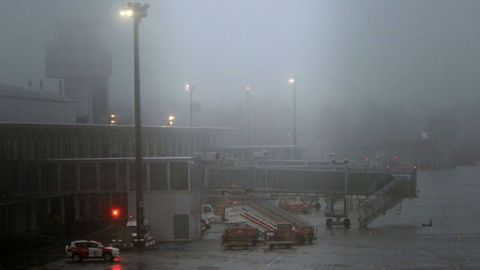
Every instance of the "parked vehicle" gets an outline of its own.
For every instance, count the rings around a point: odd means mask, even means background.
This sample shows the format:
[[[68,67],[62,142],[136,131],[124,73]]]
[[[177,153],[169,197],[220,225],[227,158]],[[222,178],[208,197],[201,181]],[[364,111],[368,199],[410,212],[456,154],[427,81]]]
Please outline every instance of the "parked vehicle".
[[[319,210],[321,209],[321,204],[319,200],[315,200],[311,202],[312,205],[314,209],[318,211]]]
[[[222,222],[222,219],[223,213],[222,216],[218,215],[216,215],[216,213],[213,208],[212,205],[208,204],[204,204],[203,206],[202,204],[202,219],[207,221],[210,223]]]
[[[293,230],[295,231],[297,243],[298,244],[302,245],[308,243],[308,244],[312,244],[314,239],[315,240],[316,240],[315,229],[313,226],[309,225],[304,225],[298,224],[294,226]]]
[[[136,241],[143,241],[145,247],[149,247],[154,246],[156,242],[150,231],[148,219],[144,219],[144,227],[145,231],[143,239],[137,239],[137,224],[136,219],[131,218],[127,221],[126,225],[118,228],[117,229],[111,241],[111,245],[115,247],[126,249],[134,247]]]
[[[255,228],[251,227],[244,223],[234,224],[228,226],[222,235],[222,244],[226,249],[230,249],[233,247],[242,247],[246,249],[257,244],[258,238],[258,233]]]
[[[210,221],[209,223],[208,219],[205,219],[201,218],[201,231],[203,232],[210,229],[211,228]]]
[[[65,251],[69,257],[71,257],[74,262],[79,262],[84,259],[89,258],[102,258],[107,261],[111,261],[115,258],[120,256],[120,249],[113,247],[107,247],[103,246],[100,242],[94,241],[80,240],[76,240],[78,241],[73,241],[65,247]]]
[[[278,203],[278,206],[283,209],[289,212],[294,213],[303,213],[305,214],[310,212],[312,206],[311,203],[295,198],[281,198]]]
[[[292,245],[296,243],[297,239],[296,233],[293,229],[293,224],[288,222],[282,223],[277,223],[277,230],[268,232],[266,234],[266,242],[265,242],[269,249],[273,249],[276,247],[291,248]]]

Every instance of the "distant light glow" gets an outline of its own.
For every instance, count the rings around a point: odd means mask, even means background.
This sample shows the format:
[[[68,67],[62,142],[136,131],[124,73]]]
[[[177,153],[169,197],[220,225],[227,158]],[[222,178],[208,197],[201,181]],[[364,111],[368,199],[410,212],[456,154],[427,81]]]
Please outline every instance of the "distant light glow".
[[[113,125],[117,123],[116,114],[112,113],[110,115],[110,119],[109,121],[111,125]]]
[[[294,84],[295,83],[295,79],[294,78],[290,78],[288,81],[289,84]]]
[[[185,89],[186,91],[190,91],[191,89],[191,85],[188,83],[185,84]]]
[[[245,89],[247,90],[245,91],[250,91],[251,89],[251,87],[247,85]]]
[[[175,126],[175,122],[176,118],[174,115],[169,115],[168,118],[167,124],[170,128],[171,127]]]
[[[124,9],[120,10],[120,15],[126,17],[132,17],[134,13],[135,12],[131,9]]]
[[[116,218],[120,216],[120,210],[117,208],[113,208],[111,211],[111,216],[114,218]]]

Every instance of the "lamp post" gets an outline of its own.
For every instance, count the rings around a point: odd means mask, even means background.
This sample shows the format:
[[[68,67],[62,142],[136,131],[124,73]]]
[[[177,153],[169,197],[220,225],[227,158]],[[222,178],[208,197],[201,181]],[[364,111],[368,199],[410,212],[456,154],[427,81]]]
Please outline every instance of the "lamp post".
[[[172,127],[175,126],[176,117],[174,115],[170,114],[168,117],[167,125],[168,127]]]
[[[141,128],[141,106],[140,85],[139,62],[139,25],[142,19],[146,17],[149,6],[148,4],[135,3],[131,2],[126,5],[127,6],[120,11],[120,16],[130,17],[133,19],[134,59],[134,103],[135,125],[135,169],[136,191],[136,219],[137,225],[136,227],[138,240],[142,239],[144,235],[144,212],[143,189],[142,153]],[[145,243],[142,241],[138,241],[138,243]]]
[[[250,145],[251,145],[251,108],[250,97],[252,89],[248,84],[245,88],[246,92],[247,102],[247,144]]]
[[[109,120],[110,125],[116,125],[117,123],[117,115],[113,113],[111,113],[110,116],[110,122]]]
[[[185,86],[185,92],[186,90],[189,94],[190,100],[190,126],[193,126],[193,96],[194,86],[188,83],[186,83]]]
[[[288,81],[289,84],[292,85],[293,95],[293,132],[292,130],[293,136],[292,135],[293,140],[293,145],[297,145],[297,133],[296,128],[297,130],[296,115],[296,83],[295,78],[291,77]]]

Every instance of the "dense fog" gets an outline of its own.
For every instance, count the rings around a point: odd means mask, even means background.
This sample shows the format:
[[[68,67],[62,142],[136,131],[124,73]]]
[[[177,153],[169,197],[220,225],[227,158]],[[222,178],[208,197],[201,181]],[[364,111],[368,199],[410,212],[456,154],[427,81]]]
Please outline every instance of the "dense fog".
[[[298,131],[298,143],[307,146],[309,158],[321,157],[325,152],[352,153],[367,146],[394,141],[420,140],[428,131],[427,120],[442,118],[451,122],[452,143],[459,162],[479,158],[480,77],[478,73],[480,69],[480,1],[363,1],[271,0],[225,1],[219,0],[197,1],[192,0],[164,1],[149,1],[151,6],[140,27],[140,58],[144,125],[165,125],[168,113],[177,115],[177,126],[188,126],[189,100],[183,86],[188,82],[196,86],[193,96],[196,109],[194,113],[195,125],[239,128],[230,144],[246,144],[247,111],[245,86],[251,86],[251,143],[258,144],[291,144],[292,114],[292,89],[287,80],[292,76],[296,78]],[[30,79],[35,87],[43,80],[46,89],[56,89],[58,82],[45,76],[45,46],[57,37],[62,28],[96,31],[100,43],[112,56],[113,67],[110,82],[110,111],[120,114],[120,122],[131,123],[133,102],[132,41],[132,23],[118,14],[123,2],[119,0],[21,0],[0,0],[0,82],[25,87]]]

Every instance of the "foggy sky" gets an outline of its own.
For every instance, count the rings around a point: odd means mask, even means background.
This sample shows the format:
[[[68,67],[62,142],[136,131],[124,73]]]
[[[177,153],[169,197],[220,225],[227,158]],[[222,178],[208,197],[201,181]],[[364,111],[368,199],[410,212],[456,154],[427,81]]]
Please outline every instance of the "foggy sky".
[[[291,108],[291,90],[287,82],[289,75],[298,76],[298,98],[300,123],[305,126],[325,102],[337,104],[351,109],[367,97],[382,104],[402,105],[420,114],[442,105],[454,105],[479,97],[480,72],[480,1],[439,0],[423,1],[384,1],[252,0],[235,1],[215,0],[185,0],[150,1],[149,16],[141,22],[141,74],[145,116],[147,123],[155,124],[169,112],[181,115],[179,123],[185,123],[188,97],[182,86],[187,81],[197,86],[194,99],[202,104],[202,114],[214,110],[241,110],[245,100],[244,86],[248,84],[253,88],[253,108],[270,108],[279,119],[288,119]],[[46,43],[54,38],[59,24],[68,21],[84,21],[98,25],[100,38],[113,57],[113,75],[110,81],[112,106],[124,106],[132,103],[132,30],[131,22],[117,15],[123,1],[113,0],[0,0],[0,82],[25,86],[28,80],[44,79],[44,52]],[[56,88],[56,82],[46,80],[46,87]]]

